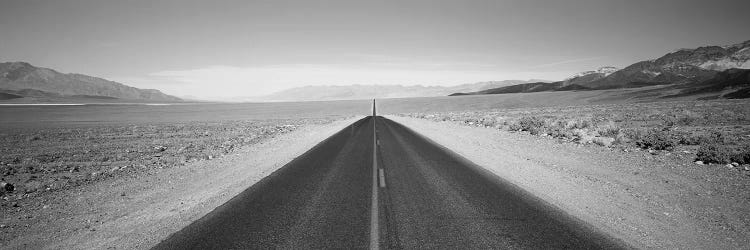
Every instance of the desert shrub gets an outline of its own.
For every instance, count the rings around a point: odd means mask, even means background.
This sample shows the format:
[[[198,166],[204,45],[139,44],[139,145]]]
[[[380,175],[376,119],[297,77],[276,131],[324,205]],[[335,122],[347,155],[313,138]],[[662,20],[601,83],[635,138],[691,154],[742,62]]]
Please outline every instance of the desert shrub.
[[[683,145],[699,145],[707,143],[713,142],[716,140],[708,136],[703,134],[699,134],[688,132],[673,132],[672,135],[676,142]]]
[[[741,139],[736,135],[729,134],[721,131],[712,131],[709,135],[708,137],[710,141],[714,141],[720,143],[728,144],[732,144],[737,142]]]
[[[644,132],[644,130],[633,128],[627,128],[621,130],[622,135],[632,141],[633,141],[637,140],[641,138]]]
[[[724,145],[720,143],[707,143],[701,145],[696,155],[696,160],[702,161],[706,163],[717,163],[724,164],[734,162],[741,164],[750,164],[750,148],[747,144],[743,146],[739,145]]]
[[[716,143],[708,143],[701,145],[696,155],[696,161],[702,161],[706,163],[730,163],[730,150],[727,146]]]
[[[718,141],[702,143],[696,155],[696,159],[708,163],[719,163],[724,164],[734,162],[741,164],[750,164],[750,145],[728,145]]]
[[[544,119],[538,117],[532,116],[526,116],[521,118],[509,127],[512,130],[516,130],[527,131],[534,135],[540,134],[545,132],[546,128],[546,123]]]
[[[615,123],[611,121],[607,123],[598,127],[597,130],[600,136],[607,137],[616,138],[620,133],[620,127],[615,124]]]
[[[573,134],[568,130],[559,128],[560,127],[555,127],[546,132],[552,137],[562,139],[569,138],[573,138]]]
[[[731,161],[736,162],[740,164],[750,164],[750,145],[746,145],[746,147],[741,147],[733,154],[732,155],[730,159]]]
[[[672,150],[676,143],[667,129],[651,129],[643,132],[634,133],[632,138],[635,142],[637,146],[645,149],[664,150]]]
[[[575,119],[567,122],[566,127],[569,129],[585,129],[591,127],[592,125],[591,121],[584,119]]]
[[[573,138],[575,137],[571,130],[566,128],[566,123],[563,121],[557,121],[548,127],[547,132],[548,134],[554,138],[558,138],[562,139],[569,138]]]

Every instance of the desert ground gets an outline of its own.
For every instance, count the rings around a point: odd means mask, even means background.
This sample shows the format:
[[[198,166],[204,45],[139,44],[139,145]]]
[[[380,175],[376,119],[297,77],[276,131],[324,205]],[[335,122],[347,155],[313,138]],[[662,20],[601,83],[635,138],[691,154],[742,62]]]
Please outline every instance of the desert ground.
[[[367,114],[368,101],[344,101],[340,102],[260,104],[232,104],[128,105],[108,104],[102,105],[0,106],[2,158],[2,217],[0,224],[0,245],[11,248],[40,247],[65,248],[95,248],[108,241],[90,238],[90,234],[106,223],[122,226],[111,222],[136,212],[150,216],[155,214],[143,206],[153,206],[159,210],[167,208],[151,202],[177,202],[180,211],[193,209],[193,213],[200,212],[194,208],[201,204],[204,214],[222,203],[205,206],[206,199],[221,195],[231,199],[228,187],[252,180],[247,174],[255,176],[256,180],[284,163],[333,133],[332,128],[340,129],[347,125],[340,122],[360,114]],[[132,237],[118,246],[145,247],[139,237]],[[174,188],[179,184],[193,186],[180,188],[189,196],[174,195]],[[169,222],[182,214],[173,209]],[[239,171],[249,163],[255,170]],[[138,226],[137,219],[127,222],[132,226]],[[243,175],[248,178],[226,179]],[[235,193],[247,187],[238,186]],[[76,240],[73,234],[85,236]],[[59,239],[70,239],[67,245]],[[185,205],[184,198],[192,201]],[[155,238],[147,243],[160,240]]]
[[[450,99],[439,99],[429,103],[424,100],[384,100],[381,105],[383,110],[394,110],[389,118],[407,126],[486,169],[580,218],[631,243],[638,248],[725,248],[740,249],[749,244],[747,234],[750,224],[750,198],[745,191],[749,188],[750,168],[750,104],[747,100],[706,100],[684,99],[614,98],[604,91],[598,93],[542,94],[508,95],[503,98],[489,95],[478,97],[483,101],[457,100],[450,106]],[[529,100],[540,100],[531,105]]]
[[[407,127],[562,210],[637,248],[741,248],[749,244],[750,214],[747,152],[750,130],[748,100],[651,99],[638,95],[636,89],[620,90],[426,98],[387,99],[378,101],[378,113]],[[370,113],[370,100],[298,103],[141,105],[22,106],[0,106],[0,134],[2,183],[8,183],[0,201],[0,244],[6,248],[43,248],[60,249],[83,248],[148,248],[216,208],[325,139]]]

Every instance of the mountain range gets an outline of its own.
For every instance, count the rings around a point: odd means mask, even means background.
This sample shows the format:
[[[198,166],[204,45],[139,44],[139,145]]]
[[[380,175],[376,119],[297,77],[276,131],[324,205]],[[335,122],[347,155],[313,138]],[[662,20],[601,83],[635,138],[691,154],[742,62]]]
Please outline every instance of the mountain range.
[[[680,93],[669,96],[677,96],[689,94],[721,93],[727,97],[736,97],[742,95],[732,93],[745,93],[750,86],[750,82],[747,78],[747,72],[750,67],[750,41],[728,46],[708,46],[691,49],[681,49],[653,60],[637,62],[622,69],[611,67],[603,67],[593,71],[582,72],[562,81],[552,82],[534,82],[470,92],[457,92],[451,95],[464,95],[520,93],[548,91],[587,90],[629,88],[659,85],[665,85],[665,87],[655,89],[660,91],[669,90],[676,90]]]
[[[609,66],[576,74],[562,81],[520,80],[491,81],[465,84],[454,86],[353,85],[337,86],[309,86],[293,88],[260,97],[235,98],[230,101],[313,101],[381,98],[426,97],[434,96],[521,93],[549,91],[577,91],[644,87],[654,86],[642,93],[646,95],[668,97],[711,94],[715,97],[734,98],[747,98],[750,94],[750,41],[728,46],[707,46],[691,49],[680,49],[655,59],[638,62],[621,69]],[[25,62],[0,62],[0,100],[9,100],[13,102],[46,102],[69,101],[98,102],[179,102],[183,99],[171,96],[154,89],[140,89],[104,79],[75,73],[67,74],[46,68],[37,67]]]
[[[244,98],[240,101],[310,101],[333,100],[347,100],[360,99],[383,98],[423,97],[444,96],[457,92],[471,92],[532,82],[547,82],[542,80],[533,79],[531,80],[514,80],[492,81],[464,84],[453,86],[433,86],[413,85],[409,86],[399,85],[339,85],[317,86],[308,86],[293,88],[273,93],[265,96]]]
[[[11,99],[24,100],[31,102],[39,102],[67,100],[106,102],[116,102],[129,101],[141,102],[145,101],[154,102],[177,102],[182,101],[180,98],[168,95],[154,89],[141,89],[125,85],[124,84],[95,77],[79,74],[66,74],[47,68],[37,67],[25,62],[8,62],[0,64],[0,100],[7,100]]]

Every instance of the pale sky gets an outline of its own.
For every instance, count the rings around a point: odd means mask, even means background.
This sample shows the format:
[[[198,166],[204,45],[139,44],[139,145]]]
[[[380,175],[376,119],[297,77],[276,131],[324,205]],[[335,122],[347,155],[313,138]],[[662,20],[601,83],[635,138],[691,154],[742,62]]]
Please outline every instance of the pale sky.
[[[309,85],[392,84],[452,85],[481,81],[536,78],[559,80],[581,71],[592,70],[602,66],[624,67],[637,61],[655,58],[679,48],[691,48],[706,45],[726,45],[750,40],[750,1],[744,0],[642,0],[454,1],[429,0],[421,1],[310,1],[224,1],[146,0],[140,1],[108,0],[0,0],[0,61],[22,61],[68,73],[74,72],[110,79],[141,88],[156,88],[172,95],[206,97],[257,96],[288,88]]]

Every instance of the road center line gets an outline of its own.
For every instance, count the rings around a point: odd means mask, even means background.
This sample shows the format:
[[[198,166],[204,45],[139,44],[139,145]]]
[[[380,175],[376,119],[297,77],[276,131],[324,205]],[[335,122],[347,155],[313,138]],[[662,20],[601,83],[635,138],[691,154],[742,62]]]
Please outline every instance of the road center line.
[[[382,188],[386,187],[385,186],[384,171],[381,167],[379,170],[379,174],[380,186]]]
[[[371,212],[371,216],[370,221],[371,225],[370,230],[370,249],[376,250],[379,249],[379,230],[378,219],[379,215],[378,208],[378,178],[377,155],[377,138],[375,124],[376,126],[376,112],[375,101],[373,98],[373,114],[372,118],[373,124],[373,162],[372,166],[373,168],[372,189]]]

